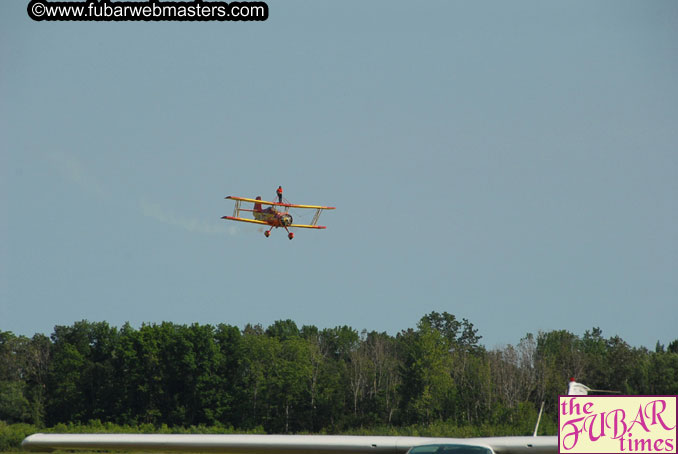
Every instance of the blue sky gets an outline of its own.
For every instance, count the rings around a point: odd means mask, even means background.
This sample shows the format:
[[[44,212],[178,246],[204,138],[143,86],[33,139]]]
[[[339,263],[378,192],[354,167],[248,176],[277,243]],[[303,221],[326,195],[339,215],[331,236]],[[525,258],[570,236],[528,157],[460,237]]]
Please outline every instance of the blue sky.
[[[517,342],[528,332],[565,329],[578,334],[598,325],[606,337],[619,335],[632,345],[652,347],[678,338],[678,234],[678,122],[678,3],[671,1],[480,1],[269,1],[269,19],[264,22],[34,22],[27,16],[25,0],[0,2],[0,328],[29,336],[83,319],[138,326],[145,322],[268,324],[281,318],[325,328],[342,325],[394,333],[413,326],[425,313],[446,311],[472,322],[489,348]],[[278,230],[267,240],[257,226],[221,221],[234,208],[225,195],[272,197],[279,184],[291,202],[337,206],[320,219],[326,231],[299,231],[291,242]]]

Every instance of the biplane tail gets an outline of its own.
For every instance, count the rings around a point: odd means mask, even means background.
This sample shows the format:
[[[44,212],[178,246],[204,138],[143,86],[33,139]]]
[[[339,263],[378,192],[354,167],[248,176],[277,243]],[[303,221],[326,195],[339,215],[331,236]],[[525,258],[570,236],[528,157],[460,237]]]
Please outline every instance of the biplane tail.
[[[262,211],[262,207],[261,203],[255,203],[254,206],[253,211],[256,212],[260,212]],[[257,195],[256,200],[262,200],[261,197],[262,196],[258,196]]]

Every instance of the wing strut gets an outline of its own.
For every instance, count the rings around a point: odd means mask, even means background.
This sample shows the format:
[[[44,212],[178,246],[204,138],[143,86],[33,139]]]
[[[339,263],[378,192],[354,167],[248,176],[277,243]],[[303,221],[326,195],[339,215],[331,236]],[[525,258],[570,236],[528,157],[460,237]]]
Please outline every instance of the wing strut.
[[[318,208],[310,224],[310,225],[316,226],[322,211],[322,208]]]

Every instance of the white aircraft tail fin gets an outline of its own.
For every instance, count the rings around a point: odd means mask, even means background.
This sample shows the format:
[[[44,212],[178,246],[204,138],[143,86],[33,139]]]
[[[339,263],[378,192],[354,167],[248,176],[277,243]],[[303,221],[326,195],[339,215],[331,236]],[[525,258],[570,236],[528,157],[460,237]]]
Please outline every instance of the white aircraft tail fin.
[[[568,387],[568,395],[588,395],[588,392],[593,390],[582,384],[575,381],[575,378],[571,378]]]
[[[588,392],[607,393],[616,394],[620,394],[620,391],[602,390],[596,389],[592,389],[580,383],[576,382],[574,378],[571,378],[568,387],[568,395],[588,395]]]

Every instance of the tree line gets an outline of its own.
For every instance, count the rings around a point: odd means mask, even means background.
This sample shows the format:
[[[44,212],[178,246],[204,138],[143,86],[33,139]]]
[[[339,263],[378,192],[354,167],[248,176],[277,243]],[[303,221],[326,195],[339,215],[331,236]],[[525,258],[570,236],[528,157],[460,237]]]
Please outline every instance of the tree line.
[[[122,425],[215,426],[237,430],[258,430],[273,433],[333,433],[377,427],[447,424],[462,427],[509,425],[519,433],[531,433],[541,401],[546,402],[546,431],[554,432],[558,394],[564,394],[569,377],[575,377],[592,388],[617,390],[625,394],[678,394],[678,339],[665,347],[658,343],[654,351],[632,347],[619,337],[604,338],[600,329],[593,328],[581,337],[564,330],[528,334],[516,344],[490,350],[484,347],[472,323],[448,313],[433,312],[421,318],[417,326],[394,335],[356,330],[347,326],[322,329],[310,325],[299,328],[293,320],[278,320],[270,326],[248,325],[243,329],[225,324],[213,325],[145,324],[137,329],[127,324],[118,329],[105,322],[79,321],[70,326],[56,326],[50,337],[40,334],[29,338],[0,330],[0,421],[49,427],[62,423],[97,421]]]

